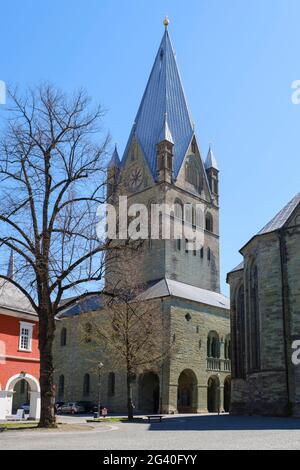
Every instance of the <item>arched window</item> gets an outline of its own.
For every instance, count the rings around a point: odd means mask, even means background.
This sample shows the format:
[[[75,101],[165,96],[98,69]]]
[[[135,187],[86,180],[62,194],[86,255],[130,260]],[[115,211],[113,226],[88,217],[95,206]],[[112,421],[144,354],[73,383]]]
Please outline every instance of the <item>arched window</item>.
[[[108,395],[110,396],[114,396],[115,394],[115,374],[114,372],[110,372],[108,376]]]
[[[220,343],[219,336],[215,331],[214,333],[213,331],[209,333],[207,340],[207,357],[212,358],[219,358],[220,356]]]
[[[197,224],[197,218],[196,209],[193,205],[192,210],[192,222],[193,226],[196,226]]]
[[[186,321],[190,322],[192,318],[190,313],[187,313],[185,316]]]
[[[85,396],[89,396],[90,392],[90,376],[88,373],[84,375],[83,386],[83,395]]]
[[[188,203],[184,205],[184,220],[190,224],[194,226],[196,226],[198,221],[197,218],[197,212],[195,206],[192,205],[194,204]]]
[[[207,213],[205,219],[205,227],[206,231],[213,232],[213,218],[211,214],[209,213]]]
[[[67,330],[64,326],[64,328],[62,328],[61,333],[61,346],[66,346],[67,342]]]
[[[65,380],[64,375],[60,375],[59,378],[58,391],[58,395],[61,399],[64,395],[65,383]]]
[[[90,323],[86,323],[85,326],[85,342],[87,343],[91,343],[92,339],[92,325]]]
[[[231,359],[231,344],[230,335],[229,335],[225,338],[224,349],[224,358],[227,359]]]
[[[184,220],[190,224],[194,223],[193,222],[193,208],[192,204],[185,204],[184,209]]]
[[[256,264],[252,264],[250,271],[249,282],[249,304],[250,306],[248,314],[247,331],[249,348],[248,349],[248,369],[253,372],[260,370],[260,332],[259,309],[258,284],[258,272]]]
[[[234,377],[239,378],[244,378],[245,376],[245,315],[245,306],[244,285],[242,284],[239,288],[236,295],[235,304],[235,315],[233,315],[233,330],[235,334],[233,338],[233,349],[234,353],[233,368],[233,373]]]
[[[195,157],[191,156],[190,156],[187,161],[185,167],[185,180],[192,185],[193,185],[196,190],[200,193],[201,193],[203,184],[199,166],[198,165],[195,159]]]
[[[173,219],[171,225],[171,239],[178,240],[178,239],[182,239],[183,235],[183,226],[185,215],[185,210],[184,206],[182,202],[178,197],[174,201],[173,206],[173,210],[170,214],[172,218]],[[180,249],[180,242],[178,242],[177,248]],[[172,217],[172,213],[173,211],[173,217]]]
[[[181,220],[183,220],[184,216],[184,210],[183,205],[180,199],[177,198],[174,202],[175,217]]]

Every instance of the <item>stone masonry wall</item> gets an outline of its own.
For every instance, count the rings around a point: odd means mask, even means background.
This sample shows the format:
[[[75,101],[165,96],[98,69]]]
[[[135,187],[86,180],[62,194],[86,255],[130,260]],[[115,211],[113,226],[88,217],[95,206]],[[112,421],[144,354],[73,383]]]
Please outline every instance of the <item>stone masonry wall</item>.
[[[185,369],[192,370],[197,379],[197,412],[207,412],[207,385],[209,377],[219,375],[220,384],[221,410],[223,406],[223,386],[225,378],[230,376],[230,371],[207,370],[207,336],[210,331],[216,331],[223,341],[229,333],[229,311],[177,299],[167,298],[162,301],[156,302],[165,318],[165,324],[170,336],[170,343],[176,342],[170,358],[166,359],[162,367],[150,369],[159,376],[160,388],[160,406],[163,412],[171,413],[177,411],[178,378]],[[125,371],[118,367],[101,343],[84,344],[83,337],[83,328],[86,322],[98,321],[100,326],[104,311],[100,311],[63,319],[58,321],[54,349],[55,371],[55,381],[57,389],[57,400],[67,401],[80,400],[98,402],[98,377],[97,364],[101,361],[105,365],[101,371],[101,403],[108,407],[111,412],[126,412],[126,390]],[[133,401],[136,407],[135,412],[139,411],[141,400],[139,388],[139,375],[133,385]],[[115,371],[116,376],[115,393],[113,397],[108,394],[108,374]],[[86,373],[90,374],[90,396],[83,396],[83,380]],[[59,375],[65,375],[65,392],[63,397],[58,396]],[[67,328],[67,346],[60,346],[60,335],[62,328]],[[225,356],[222,342],[221,344],[221,357]],[[189,322],[185,318],[188,313],[192,316]]]

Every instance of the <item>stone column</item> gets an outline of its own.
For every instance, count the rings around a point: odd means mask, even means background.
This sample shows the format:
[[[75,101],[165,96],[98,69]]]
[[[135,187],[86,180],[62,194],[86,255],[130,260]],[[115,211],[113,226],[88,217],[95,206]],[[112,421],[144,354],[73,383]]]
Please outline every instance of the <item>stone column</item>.
[[[219,399],[220,413],[223,413],[224,411],[224,385],[222,384],[220,384],[219,389]]]
[[[207,386],[206,384],[204,385],[198,385],[198,401],[197,412],[200,413],[206,413],[208,412],[207,403]]]
[[[164,394],[163,393],[162,402],[162,413],[170,414],[174,414],[178,412],[177,408],[178,392],[178,384],[168,384],[168,393]]]

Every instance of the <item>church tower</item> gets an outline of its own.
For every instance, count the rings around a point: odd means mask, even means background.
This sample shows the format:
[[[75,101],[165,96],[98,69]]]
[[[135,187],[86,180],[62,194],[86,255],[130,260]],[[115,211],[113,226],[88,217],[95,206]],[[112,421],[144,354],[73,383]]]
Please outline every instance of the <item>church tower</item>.
[[[139,316],[140,305],[149,300],[150,311],[157,313],[161,322],[155,326],[163,336],[157,335],[150,324],[152,316],[144,315],[141,307],[141,317],[146,328],[149,320],[151,336],[166,352],[172,347],[172,355],[155,360],[150,354],[143,367],[140,363],[131,382],[136,412],[149,415],[154,413],[200,413],[229,411],[230,394],[230,368],[229,347],[230,343],[229,300],[220,293],[219,270],[219,169],[211,147],[204,163],[194,125],[187,103],[168,31],[168,19],[164,20],[165,30],[121,161],[115,148],[108,170],[107,188],[108,202],[112,203],[120,217],[116,224],[121,239],[114,242],[119,249],[106,252],[106,290],[120,291],[125,286],[126,299],[137,298],[137,310],[133,307],[130,324]],[[83,318],[72,307],[60,317],[57,350],[56,383],[61,375],[67,378],[68,390],[78,390],[78,396],[64,395],[64,400],[86,399],[77,383],[79,376],[84,377],[91,366],[91,359],[96,364],[102,357],[104,362],[101,395],[108,408],[122,414],[127,408],[127,374],[123,362],[101,341],[86,355],[86,349],[74,348],[75,338],[67,348],[63,359],[59,340],[62,328],[73,328],[74,337],[86,323],[89,313],[82,307]],[[96,322],[101,330],[107,317],[111,319],[111,308],[105,305],[91,312],[91,323]],[[162,232],[145,240],[144,225],[158,228],[149,212],[159,208]],[[166,238],[163,223],[170,208],[172,235]],[[200,238],[198,245],[192,244],[185,230],[186,225]],[[134,226],[143,243],[126,243],[135,239],[130,230]],[[177,237],[177,228],[185,231],[182,238]],[[79,371],[75,376],[73,370],[75,361]],[[90,395],[92,401],[98,400],[96,395]],[[107,385],[113,383],[113,393]]]
[[[165,29],[144,94],[141,101],[121,162],[115,152],[110,168],[110,181],[114,181],[117,173],[119,182],[119,195],[128,195],[128,207],[133,203],[141,203],[150,208],[152,203],[167,204],[182,207],[182,211],[175,210],[173,214],[174,223],[182,224],[183,220],[202,233],[202,245],[195,250],[187,249],[187,240],[149,240],[140,259],[141,267],[141,283],[151,283],[164,278],[216,292],[220,290],[219,271],[219,223],[218,168],[211,147],[205,165],[201,155],[193,121],[187,103],[168,29],[169,20],[165,19]],[[202,217],[197,219],[195,212],[196,205],[202,206]],[[108,194],[111,195],[112,187],[109,183]],[[184,205],[189,205],[190,210],[185,210]]]

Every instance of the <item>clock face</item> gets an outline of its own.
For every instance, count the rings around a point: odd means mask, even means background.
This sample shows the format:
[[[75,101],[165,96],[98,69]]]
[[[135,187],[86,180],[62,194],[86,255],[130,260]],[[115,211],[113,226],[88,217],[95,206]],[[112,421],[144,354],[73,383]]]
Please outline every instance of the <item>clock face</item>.
[[[128,187],[130,191],[133,191],[139,188],[139,187],[142,183],[144,174],[143,169],[142,167],[137,164],[130,166],[128,173]]]

